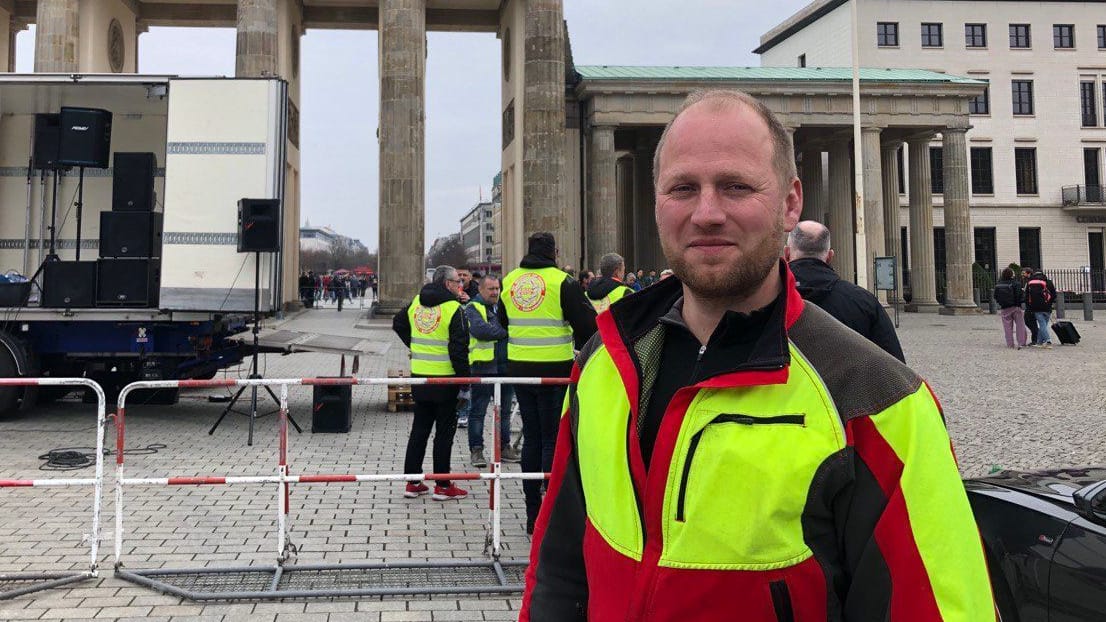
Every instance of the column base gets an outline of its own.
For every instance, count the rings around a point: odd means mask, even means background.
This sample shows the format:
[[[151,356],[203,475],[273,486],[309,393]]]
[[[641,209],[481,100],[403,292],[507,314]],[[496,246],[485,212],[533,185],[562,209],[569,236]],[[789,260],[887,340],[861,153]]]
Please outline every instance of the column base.
[[[908,313],[938,313],[941,308],[941,305],[935,301],[930,302],[907,303],[904,307],[904,311]]]
[[[982,312],[979,307],[971,304],[959,303],[953,303],[939,308],[939,315],[949,316],[968,315],[977,315]]]
[[[391,317],[403,310],[407,303],[407,301],[379,301],[375,303],[371,314],[377,318],[386,317]]]

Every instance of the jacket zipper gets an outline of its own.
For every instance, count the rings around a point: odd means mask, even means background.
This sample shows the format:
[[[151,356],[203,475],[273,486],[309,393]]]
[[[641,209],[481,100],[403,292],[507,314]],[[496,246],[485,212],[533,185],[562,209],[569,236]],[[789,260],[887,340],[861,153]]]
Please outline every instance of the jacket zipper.
[[[770,582],[770,589],[777,622],[794,622],[794,616],[791,599],[788,586],[784,580]]]
[[[711,425],[726,423],[731,423],[743,425],[805,425],[805,414],[780,415],[768,417],[760,417],[738,414],[720,414],[692,436],[683,468],[677,500],[676,522],[685,522],[685,503],[689,477],[692,463],[702,436],[706,429]]]

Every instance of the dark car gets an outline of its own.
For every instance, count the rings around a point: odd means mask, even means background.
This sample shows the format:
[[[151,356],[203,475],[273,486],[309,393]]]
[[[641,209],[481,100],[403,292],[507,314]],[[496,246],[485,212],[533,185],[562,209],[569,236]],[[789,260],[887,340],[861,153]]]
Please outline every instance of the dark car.
[[[1002,622],[1079,622],[1106,621],[1106,466],[1028,472],[1008,471],[964,482],[983,540]]]

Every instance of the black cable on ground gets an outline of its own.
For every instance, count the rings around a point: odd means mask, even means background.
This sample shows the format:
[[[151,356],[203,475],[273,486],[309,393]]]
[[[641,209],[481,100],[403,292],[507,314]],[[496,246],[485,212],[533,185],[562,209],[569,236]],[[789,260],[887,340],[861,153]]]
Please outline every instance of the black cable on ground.
[[[45,471],[65,471],[83,469],[95,464],[95,448],[89,447],[54,448],[45,454],[39,456],[38,459],[47,461],[38,468]],[[166,449],[167,445],[159,443],[153,443],[144,447],[124,450],[124,455],[150,455],[155,454],[162,449]],[[104,448],[104,456],[114,455],[115,451]]]

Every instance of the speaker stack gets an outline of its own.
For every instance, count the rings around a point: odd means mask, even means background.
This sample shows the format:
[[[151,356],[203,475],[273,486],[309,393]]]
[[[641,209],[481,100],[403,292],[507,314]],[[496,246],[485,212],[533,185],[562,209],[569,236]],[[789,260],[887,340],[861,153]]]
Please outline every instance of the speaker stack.
[[[156,169],[156,156],[152,153],[126,153],[118,152],[114,154],[112,211],[100,213],[100,258],[97,263],[96,305],[103,307],[158,307],[159,298],[163,221],[163,214],[155,211],[154,176]]]
[[[311,428],[312,433],[348,433],[351,428],[351,403],[352,387],[348,385],[314,385],[313,390],[312,423]]]
[[[250,199],[244,198],[239,200],[238,207],[238,252],[280,252],[280,224],[279,215],[280,202],[276,199]]]

